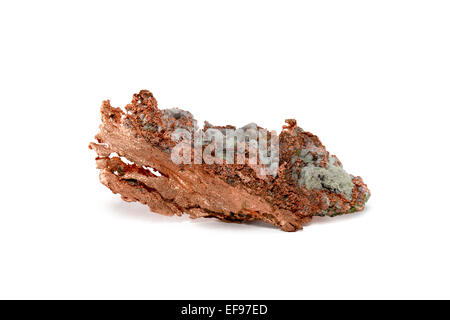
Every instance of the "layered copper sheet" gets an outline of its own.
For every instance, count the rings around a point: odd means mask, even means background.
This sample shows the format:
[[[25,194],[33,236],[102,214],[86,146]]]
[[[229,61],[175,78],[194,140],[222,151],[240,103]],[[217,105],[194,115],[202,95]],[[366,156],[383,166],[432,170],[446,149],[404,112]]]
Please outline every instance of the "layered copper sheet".
[[[248,156],[252,151],[252,139],[247,138],[240,141],[226,139],[222,148],[235,150],[241,147],[244,163],[237,161],[238,154],[226,157],[216,149],[208,154],[221,160],[213,163],[198,158],[194,151],[187,155],[190,160],[179,163],[172,161],[181,140],[173,137],[181,129],[193,136],[203,134],[201,142],[197,146],[202,157],[211,141],[205,141],[204,135],[209,128],[223,133],[236,130],[233,126],[214,126],[206,122],[202,129],[198,129],[196,121],[189,112],[178,109],[159,109],[156,100],[149,91],[143,90],[133,96],[132,102],[125,107],[125,111],[111,106],[109,101],[104,101],[101,108],[102,123],[95,142],[89,146],[97,152],[97,167],[100,171],[100,181],[114,193],[119,193],[124,201],[137,201],[148,206],[152,212],[168,215],[180,215],[184,213],[193,218],[212,217],[229,222],[235,222],[259,220],[275,225],[285,231],[297,231],[314,216],[334,216],[362,210],[371,194],[361,178],[346,173],[337,157],[330,155],[316,136],[299,128],[294,120],[289,118],[278,137],[275,132],[269,132],[252,123],[240,129],[246,134],[252,130],[268,133],[268,139],[276,138],[279,149],[271,154],[271,161],[252,163]],[[231,148],[227,143],[231,140]]]

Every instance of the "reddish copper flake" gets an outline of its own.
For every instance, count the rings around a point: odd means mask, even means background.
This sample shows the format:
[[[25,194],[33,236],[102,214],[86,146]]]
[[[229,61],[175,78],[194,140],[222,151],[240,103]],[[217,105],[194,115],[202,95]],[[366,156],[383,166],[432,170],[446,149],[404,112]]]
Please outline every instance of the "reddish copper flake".
[[[109,101],[104,101],[101,108],[102,124],[94,142],[88,146],[97,153],[97,167],[100,171],[100,181],[114,193],[119,193],[124,201],[136,201],[148,206],[151,211],[169,216],[187,214],[192,218],[213,217],[228,222],[236,222],[260,220],[276,226],[285,231],[297,231],[314,216],[334,216],[363,210],[371,194],[361,178],[346,173],[337,157],[328,153],[318,137],[298,127],[295,119],[288,119],[279,136],[252,123],[240,129],[246,137],[242,141],[231,139],[222,142],[220,149],[216,149],[211,153],[214,163],[208,164],[204,160],[196,158],[194,141],[185,146],[192,147],[192,152],[184,158],[190,161],[176,164],[172,159],[182,138],[175,136],[180,129],[192,137],[202,134],[198,145],[200,156],[204,154],[211,142],[206,134],[209,128],[221,133],[237,132],[234,126],[214,126],[206,122],[202,129],[197,129],[197,124],[191,113],[180,109],[159,109],[152,93],[145,89],[133,96],[131,103],[126,106],[124,110],[112,107]],[[275,138],[280,148],[271,154],[271,158],[263,163],[261,154],[257,153],[258,164],[252,163],[248,157],[257,141],[252,138],[251,133],[266,132],[269,140]],[[237,151],[240,146],[245,163],[239,163],[237,154],[227,155],[227,150]]]

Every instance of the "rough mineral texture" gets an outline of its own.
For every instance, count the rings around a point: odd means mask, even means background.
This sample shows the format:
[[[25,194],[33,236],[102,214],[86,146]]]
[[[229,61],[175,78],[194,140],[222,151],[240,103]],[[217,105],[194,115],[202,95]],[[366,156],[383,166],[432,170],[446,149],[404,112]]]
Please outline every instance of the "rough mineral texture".
[[[100,181],[114,193],[119,193],[124,201],[137,201],[148,206],[152,212],[168,215],[180,215],[184,213],[193,218],[212,217],[229,222],[236,222],[260,220],[279,227],[285,231],[297,231],[314,216],[333,216],[362,211],[371,193],[361,178],[347,174],[337,157],[329,154],[316,136],[299,128],[294,120],[289,118],[278,137],[279,149],[275,163],[250,164],[247,159],[245,164],[230,164],[228,160],[221,164],[176,164],[171,159],[171,152],[177,144],[172,135],[177,128],[183,128],[191,132],[213,128],[223,131],[236,128],[232,126],[214,126],[205,121],[204,129],[198,129],[197,124],[191,113],[176,108],[160,110],[152,93],[144,89],[133,96],[132,102],[125,107],[125,111],[111,106],[109,101],[104,101],[101,108],[102,123],[95,142],[88,145],[97,152],[97,167],[100,171]],[[241,129],[247,130],[263,129],[252,123]],[[250,151],[251,143],[247,138],[244,142],[246,154]],[[274,174],[261,174],[271,168],[276,170]],[[236,142],[232,141],[231,148],[235,147]],[[231,147],[225,142],[224,149]]]

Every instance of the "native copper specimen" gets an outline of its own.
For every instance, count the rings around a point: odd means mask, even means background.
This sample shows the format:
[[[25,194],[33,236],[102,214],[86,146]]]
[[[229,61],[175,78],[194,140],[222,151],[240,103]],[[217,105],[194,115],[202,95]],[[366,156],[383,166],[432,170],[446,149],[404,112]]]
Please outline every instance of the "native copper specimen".
[[[199,129],[191,113],[176,108],[160,110],[152,93],[144,89],[133,96],[132,102],[125,107],[125,111],[112,107],[109,100],[103,102],[101,109],[102,124],[96,138],[97,142],[88,146],[97,152],[97,167],[100,171],[100,181],[115,193],[119,193],[124,201],[137,201],[149,206],[151,211],[167,215],[180,215],[186,212],[191,218],[212,217],[229,222],[237,222],[259,220],[275,225],[286,231],[297,231],[314,216],[333,216],[361,211],[371,194],[361,178],[347,174],[336,156],[329,154],[316,136],[299,128],[294,120],[289,118],[278,137],[279,151],[269,162],[253,164],[246,158],[244,163],[233,162],[236,158],[224,158],[223,163],[208,164],[195,162],[178,164],[172,161],[171,154],[179,140],[173,138],[176,130],[182,128],[193,134],[213,128],[223,132],[237,129],[232,126],[214,126],[206,122],[203,129]],[[265,130],[252,123],[242,128],[246,138],[240,142],[226,140],[224,149],[235,149],[237,144],[243,143],[245,156],[251,151],[253,140],[246,134],[250,131]],[[204,150],[208,141],[203,137],[199,147]],[[271,169],[273,174],[262,174]]]

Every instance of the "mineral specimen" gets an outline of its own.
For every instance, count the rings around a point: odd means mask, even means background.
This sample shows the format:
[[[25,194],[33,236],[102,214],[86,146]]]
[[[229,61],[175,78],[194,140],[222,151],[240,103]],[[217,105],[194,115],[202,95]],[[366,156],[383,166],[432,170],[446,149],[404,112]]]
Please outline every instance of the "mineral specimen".
[[[275,225],[286,231],[297,231],[314,216],[334,216],[363,210],[371,194],[362,179],[348,174],[336,156],[329,154],[316,136],[301,129],[293,119],[288,119],[279,136],[274,131],[269,132],[253,123],[238,129],[232,126],[214,126],[206,122],[203,128],[199,129],[191,113],[177,108],[160,110],[152,93],[144,89],[133,96],[132,102],[125,107],[125,112],[110,105],[110,101],[104,101],[101,108],[102,123],[95,142],[88,146],[97,152],[97,167],[100,171],[100,181],[114,193],[119,193],[124,201],[137,201],[148,206],[151,211],[167,215],[180,215],[186,212],[191,218],[212,217],[229,222],[237,222],[259,220]]]

